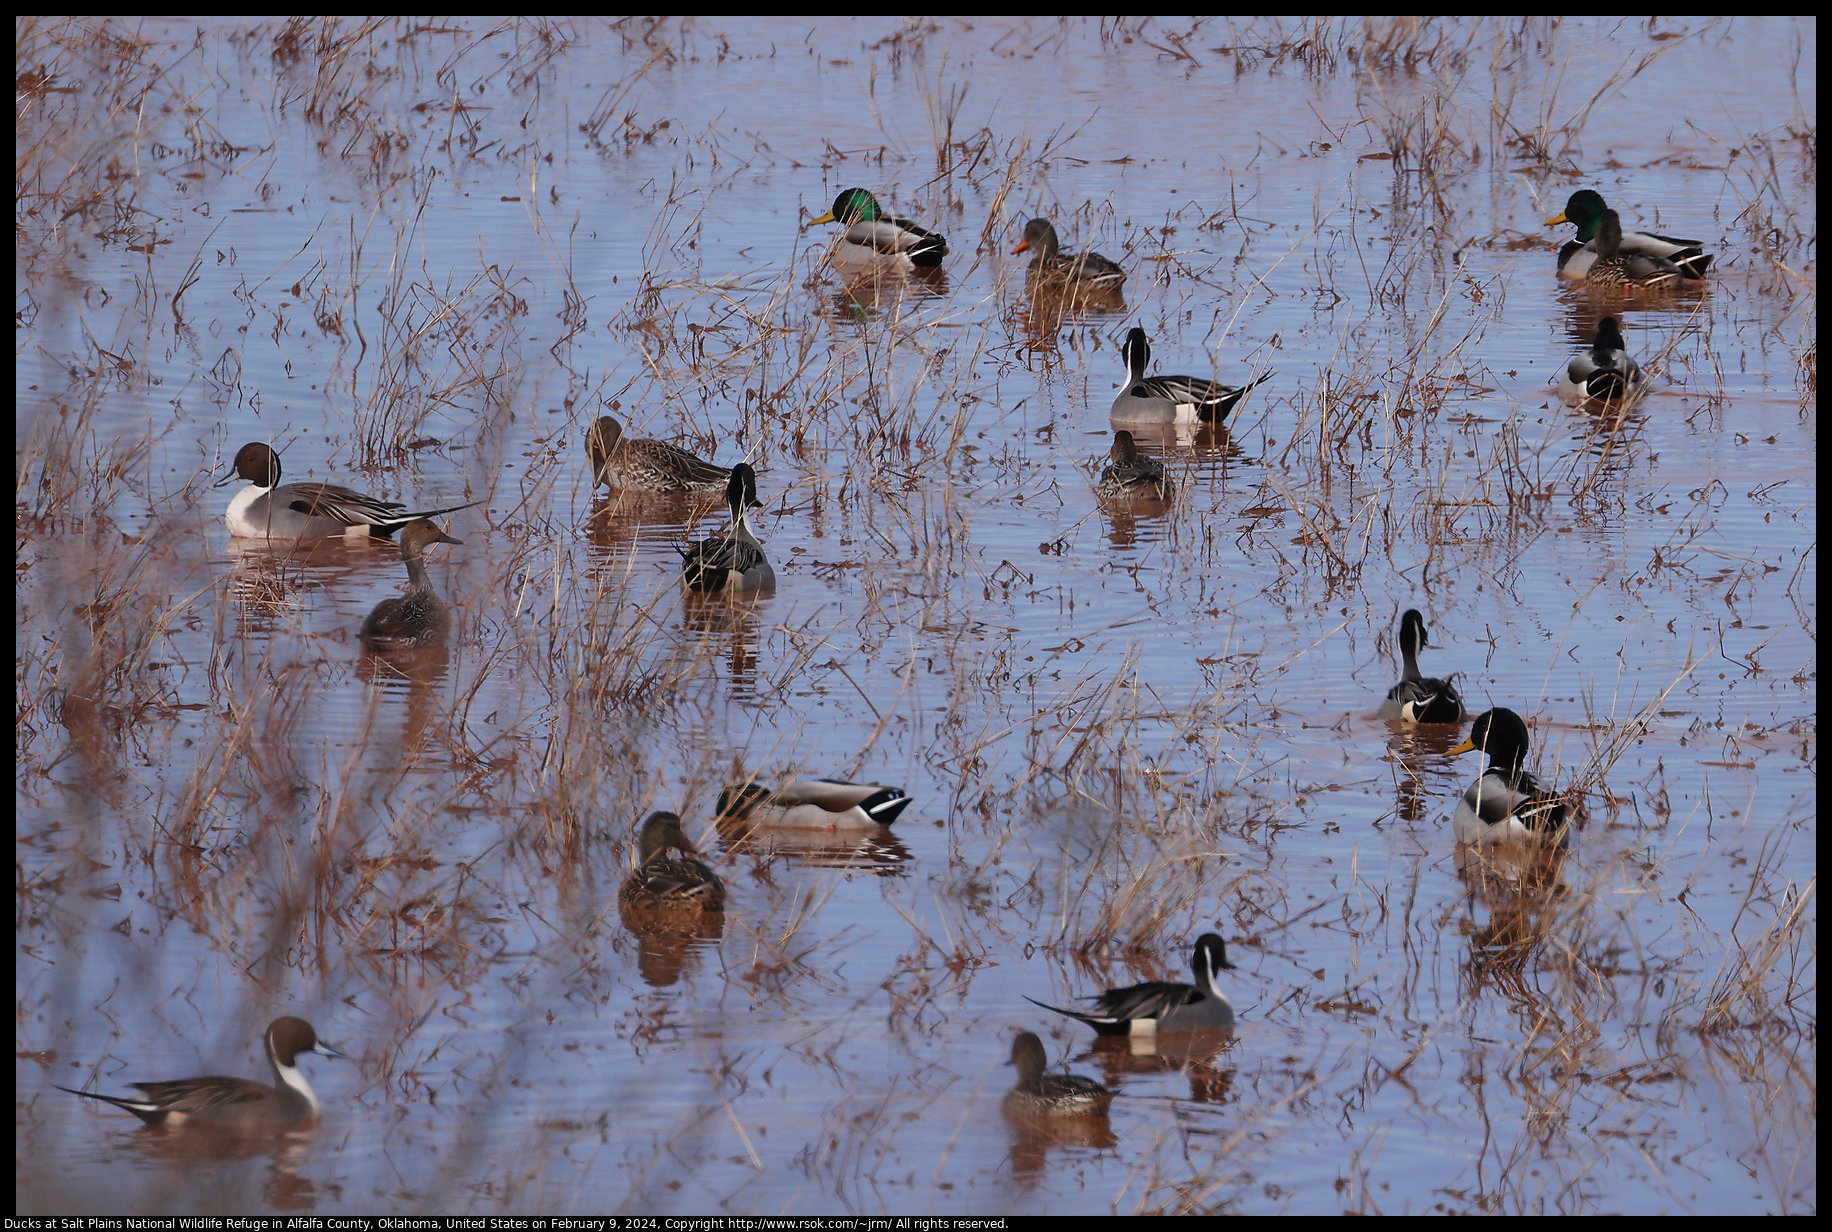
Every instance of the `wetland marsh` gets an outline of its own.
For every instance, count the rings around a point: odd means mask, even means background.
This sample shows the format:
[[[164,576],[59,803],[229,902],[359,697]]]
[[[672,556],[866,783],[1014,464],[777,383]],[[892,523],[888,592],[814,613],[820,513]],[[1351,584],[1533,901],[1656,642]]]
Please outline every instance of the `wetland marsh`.
[[[834,21],[19,21],[16,69],[16,1208],[29,1214],[1809,1213],[1816,1208],[1816,23],[1810,20],[962,21],[879,17]],[[393,545],[232,542],[215,479],[245,441],[272,441],[294,480],[333,480],[450,515],[429,573],[454,614],[447,644],[403,664],[366,652],[356,631],[403,574]],[[1587,820],[1564,857],[1478,861],[1451,840],[1450,813],[1483,762],[1448,753],[1469,731],[1381,721],[1405,608],[1429,622],[1425,670],[1529,720],[1534,767],[1583,803]],[[261,1027],[297,1013],[351,1058],[311,1063],[324,1120],[282,1144],[207,1156],[61,1091],[202,1073],[258,1074]],[[773,593],[684,599],[678,549],[722,519],[593,492],[583,438],[608,407],[631,431],[756,467]],[[1157,370],[1261,384],[1222,427],[1140,439],[1180,489],[1167,507],[1097,501],[1127,329],[1148,331]],[[1031,1005],[1188,973],[1191,944],[1225,937],[1237,1030],[1208,1050],[1094,1049],[1090,1030]],[[1704,239],[1717,259],[1705,284],[1607,306],[1554,273],[1567,228],[1542,225],[1584,186],[1654,230]],[[900,785],[914,800],[894,826],[860,835],[722,835],[711,819],[721,788],[811,774]],[[643,816],[671,809],[726,882],[725,913],[699,935],[632,932],[617,907]],[[871,283],[837,277],[815,218],[852,185],[949,238],[938,274]],[[1046,1131],[1000,1116],[1018,1033],[1119,1092],[1106,1118]],[[1033,216],[1126,269],[1122,308],[1033,297],[1012,249]],[[1561,405],[1552,386],[1607,308],[1652,380],[1647,396],[1613,413]]]

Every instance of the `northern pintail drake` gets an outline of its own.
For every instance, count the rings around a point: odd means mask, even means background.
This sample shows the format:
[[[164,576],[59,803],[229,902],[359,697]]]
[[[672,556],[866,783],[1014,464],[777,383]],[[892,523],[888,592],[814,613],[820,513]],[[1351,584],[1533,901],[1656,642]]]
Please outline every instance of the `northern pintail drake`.
[[[1121,351],[1128,368],[1127,382],[1114,399],[1109,416],[1114,425],[1150,425],[1184,423],[1221,423],[1253,388],[1271,378],[1271,371],[1245,386],[1236,387],[1182,375],[1145,376],[1152,354],[1143,328],[1131,328]]]
[[[1429,643],[1423,616],[1414,608],[1403,613],[1399,631],[1399,641],[1403,662],[1401,678],[1387,694],[1380,707],[1380,717],[1411,723],[1440,724],[1459,724],[1466,716],[1466,708],[1458,691],[1450,681],[1423,677],[1417,663],[1417,652]]]
[[[342,1059],[345,1055],[318,1039],[312,1026],[298,1017],[277,1018],[264,1033],[265,1050],[277,1084],[271,1087],[248,1079],[217,1076],[128,1084],[145,1094],[138,1098],[113,1096],[67,1088],[58,1088],[128,1110],[150,1126],[189,1126],[246,1131],[274,1129],[319,1116],[322,1106],[295,1061],[306,1052]]]
[[[1561,846],[1566,840],[1568,809],[1563,797],[1548,790],[1537,777],[1523,768],[1529,746],[1528,730],[1522,718],[1512,710],[1498,707],[1477,716],[1468,739],[1451,751],[1456,754],[1478,749],[1487,753],[1491,764],[1462,797],[1453,816],[1453,829],[1457,842],[1476,845]]]
[[[1586,279],[1590,269],[1602,253],[1599,232],[1606,205],[1601,195],[1593,190],[1585,189],[1572,193],[1563,212],[1542,224],[1548,226],[1570,223],[1578,228],[1575,238],[1563,245],[1559,254],[1558,272],[1566,278]],[[1703,279],[1713,258],[1704,252],[1703,242],[1625,230],[1621,232],[1619,246],[1622,253],[1643,256],[1672,265],[1683,278]]]
[[[748,464],[740,463],[733,468],[727,487],[727,501],[732,523],[726,536],[697,542],[681,552],[683,559],[683,583],[688,590],[698,592],[746,592],[774,588],[775,582],[773,571],[761,546],[748,524],[748,510],[762,506],[756,497],[755,473]]]
[[[807,226],[838,222],[847,228],[833,247],[832,256],[835,264],[843,266],[890,268],[932,268],[940,265],[947,252],[944,236],[910,222],[886,214],[871,193],[855,186],[840,192],[828,212],[810,221]]]
[[[1193,985],[1172,982],[1152,981],[1083,998],[1097,1003],[1100,1013],[1085,1013],[1048,1005],[1027,997],[1032,1003],[1089,1024],[1100,1034],[1142,1036],[1199,1031],[1218,1031],[1232,1028],[1235,1017],[1231,1003],[1214,985],[1217,971],[1234,969],[1227,959],[1223,939],[1212,933],[1199,937],[1192,956]]]
[[[1110,454],[1111,462],[1102,471],[1096,491],[1099,497],[1110,499],[1143,499],[1169,501],[1174,498],[1175,485],[1159,460],[1140,454],[1130,431],[1121,430],[1115,432]]]
[[[363,641],[376,649],[394,649],[432,645],[443,641],[450,628],[450,613],[430,582],[423,559],[423,550],[434,544],[462,545],[462,541],[446,535],[431,520],[419,519],[402,528],[400,545],[409,580],[406,592],[400,597],[383,600],[370,613],[359,632]]]
[[[1605,316],[1599,323],[1594,345],[1571,359],[1558,386],[1560,397],[1571,404],[1593,398],[1614,401],[1631,399],[1645,390],[1648,382],[1634,359],[1629,355],[1616,318]]]
[[[1027,271],[1027,278],[1036,284],[1088,291],[1111,291],[1119,289],[1126,279],[1125,271],[1111,259],[1092,251],[1077,255],[1063,255],[1060,250],[1060,242],[1052,223],[1048,219],[1034,218],[1027,223],[1022,238],[1010,255],[1017,255],[1030,250],[1034,255]]]
[[[1651,289],[1673,286],[1683,278],[1683,272],[1674,263],[1648,253],[1626,251],[1622,246],[1622,232],[1618,215],[1612,210],[1604,210],[1600,221],[1596,240],[1597,256],[1588,266],[1583,277],[1584,286],[1605,289]]]
[[[624,907],[642,909],[686,909],[709,912],[723,911],[725,891],[721,882],[709,867],[693,857],[699,854],[683,833],[679,817],[671,812],[654,812],[644,822],[639,837],[639,866],[623,884],[618,899]],[[671,848],[683,853],[678,858],[667,854]]]
[[[1042,1041],[1035,1033],[1023,1032],[1014,1039],[1009,1063],[1018,1069],[1018,1082],[1004,1097],[1002,1107],[1005,1112],[1023,1116],[1099,1116],[1107,1112],[1115,1093],[1094,1080],[1079,1075],[1046,1073],[1047,1055]]]
[[[722,790],[717,809],[719,817],[746,820],[765,825],[828,830],[855,829],[892,824],[909,805],[912,799],[899,788],[824,779],[790,781],[774,793],[753,782]]]
[[[622,425],[614,416],[599,417],[588,431],[586,443],[595,488],[600,485],[620,490],[665,494],[716,492],[726,488],[732,471],[708,462],[677,446],[653,439],[624,439]]]
[[[380,500],[332,483],[279,484],[282,472],[279,454],[263,442],[245,444],[234,458],[230,473],[213,486],[222,487],[241,477],[249,484],[234,495],[226,511],[226,521],[231,535],[240,538],[290,540],[342,537],[390,537],[409,522],[470,508],[477,503],[413,513],[400,503]]]

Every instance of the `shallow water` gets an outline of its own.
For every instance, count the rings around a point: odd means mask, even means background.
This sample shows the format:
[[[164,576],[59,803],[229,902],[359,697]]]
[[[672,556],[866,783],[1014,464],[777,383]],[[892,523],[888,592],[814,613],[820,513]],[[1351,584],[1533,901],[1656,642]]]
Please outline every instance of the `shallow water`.
[[[885,18],[823,24],[26,25],[19,143],[17,1204],[22,1211],[864,1213],[1812,1210],[1816,1011],[1815,25],[1809,22],[1347,25],[907,24]],[[295,554],[229,542],[212,479],[250,439],[273,440],[294,479],[333,478],[425,508],[461,504],[431,574],[458,613],[451,645],[401,662],[365,656],[355,630],[402,578],[391,546],[328,544]],[[1399,731],[1374,714],[1396,671],[1398,613],[1419,606],[1432,630],[1423,668],[1528,716],[1541,775],[1583,789],[1589,820],[1568,858],[1474,863],[1450,841],[1449,814],[1482,765],[1452,730]],[[259,1068],[251,1042],[277,1013],[302,1013],[354,1061],[306,1060],[328,1114],[314,1135],[216,1160],[53,1088]],[[758,467],[773,596],[684,602],[675,549],[721,521],[592,494],[581,440],[606,401],[632,430]],[[1103,508],[1093,497],[1127,327],[1150,334],[1157,369],[1238,382],[1274,370],[1223,429],[1146,441],[1183,489],[1172,510]],[[1203,931],[1228,939],[1239,1031],[1192,1059],[1090,1049],[1091,1032],[1034,1006],[1187,969]],[[1602,305],[1554,276],[1564,199],[1586,185],[1652,229],[1702,238],[1718,257],[1707,288]],[[722,840],[710,819],[721,786],[811,773],[901,784],[917,801],[889,833]],[[636,935],[616,907],[641,817],[675,809],[727,880],[730,906],[712,936]],[[854,183],[950,238],[938,280],[848,286],[820,264],[831,228],[797,229]],[[1107,1122],[1042,1132],[999,1115],[1017,1031],[1121,1092]],[[1034,214],[1128,268],[1123,313],[1031,303],[1012,246]],[[1617,312],[1654,389],[1625,413],[1562,407],[1550,386],[1603,311]]]

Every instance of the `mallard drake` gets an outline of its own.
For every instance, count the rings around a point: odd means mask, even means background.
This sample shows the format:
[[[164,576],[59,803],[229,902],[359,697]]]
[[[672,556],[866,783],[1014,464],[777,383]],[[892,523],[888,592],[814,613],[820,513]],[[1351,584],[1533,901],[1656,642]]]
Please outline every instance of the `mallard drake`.
[[[746,592],[774,588],[775,582],[773,571],[747,520],[748,510],[762,506],[756,497],[755,473],[748,464],[740,463],[733,468],[727,487],[727,504],[733,521],[726,536],[693,543],[688,549],[681,549],[683,560],[683,583],[688,590],[699,592]]]
[[[805,225],[810,226],[839,221],[847,228],[834,247],[831,257],[839,265],[909,268],[929,268],[939,266],[948,251],[944,237],[916,224],[887,215],[869,191],[855,187],[840,192],[828,212]]]
[[[126,1109],[148,1125],[176,1128],[183,1126],[245,1132],[276,1129],[320,1115],[321,1104],[295,1061],[306,1052],[344,1060],[344,1055],[317,1038],[312,1025],[289,1015],[275,1020],[264,1033],[265,1052],[276,1082],[272,1086],[241,1078],[215,1076],[128,1084],[145,1094],[138,1098],[114,1096],[62,1087],[58,1089]]]
[[[1193,985],[1172,982],[1152,981],[1083,998],[1096,1002],[1101,1013],[1090,1014],[1052,1006],[1027,997],[1032,1003],[1089,1024],[1101,1035],[1149,1035],[1229,1029],[1235,1021],[1231,1002],[1214,986],[1216,972],[1234,969],[1226,959],[1225,942],[1212,932],[1199,937],[1192,956]]]
[[[240,477],[249,484],[234,495],[224,517],[231,535],[238,538],[299,540],[334,537],[387,538],[411,522],[469,508],[480,502],[421,512],[409,512],[402,503],[381,500],[332,483],[279,484],[282,472],[279,454],[264,442],[249,442],[238,451],[227,474],[213,486],[222,487]]]
[[[692,857],[699,854],[684,835],[678,815],[658,810],[644,821],[639,837],[639,865],[620,889],[619,902],[623,907],[638,909],[688,909],[707,912],[722,912],[725,893],[721,881],[707,865]],[[684,854],[671,858],[667,853],[672,848]]]
[[[1132,327],[1121,350],[1129,371],[1126,383],[1115,398],[1109,414],[1114,425],[1150,425],[1180,423],[1221,423],[1237,406],[1249,391],[1272,377],[1271,371],[1245,386],[1236,387],[1182,375],[1145,376],[1152,355],[1144,329]]]
[[[1561,247],[1558,270],[1561,275],[1574,279],[1586,279],[1591,267],[1602,253],[1599,237],[1600,224],[1607,208],[1601,195],[1593,190],[1585,189],[1572,193],[1563,212],[1542,224],[1548,226],[1570,223],[1578,228],[1576,237]],[[1619,248],[1624,254],[1641,255],[1672,266],[1682,278],[1703,279],[1713,258],[1704,252],[1702,241],[1684,239],[1623,230]]]
[[[1030,250],[1034,255],[1028,268],[1027,278],[1037,284],[1089,291],[1116,291],[1125,282],[1126,274],[1119,264],[1093,251],[1077,255],[1063,255],[1060,251],[1060,242],[1051,221],[1037,217],[1027,223],[1022,238],[1010,255],[1017,255]]]
[[[721,818],[748,820],[767,825],[828,830],[863,828],[891,824],[911,804],[911,798],[899,788],[826,779],[794,780],[773,793],[753,782],[722,790],[716,811]]]
[[[361,629],[359,637],[372,648],[385,650],[432,645],[443,641],[450,627],[450,613],[431,584],[423,560],[424,549],[438,543],[462,545],[461,541],[446,535],[430,520],[420,519],[410,523],[401,531],[400,545],[409,580],[406,592],[400,597],[383,600],[370,612]]]
[[[1593,288],[1631,290],[1669,287],[1679,282],[1683,276],[1678,267],[1669,261],[1644,253],[1629,253],[1622,249],[1620,220],[1615,211],[1605,210],[1599,225],[1597,240],[1598,257],[1589,266],[1584,276],[1584,286]]]
[[[1160,461],[1140,454],[1131,432],[1120,430],[1115,432],[1110,454],[1111,462],[1102,472],[1096,489],[1098,497],[1110,499],[1143,499],[1169,501],[1174,498],[1175,485]]]
[[[1450,752],[1459,753],[1481,749],[1491,758],[1488,768],[1465,793],[1454,812],[1453,829],[1458,843],[1481,845],[1560,846],[1565,842],[1568,811],[1564,798],[1548,790],[1524,765],[1529,745],[1528,729],[1520,716],[1512,710],[1497,707],[1476,717],[1469,738]]]
[[[1100,1116],[1106,1113],[1115,1093],[1092,1079],[1080,1076],[1046,1073],[1047,1055],[1042,1041],[1035,1033],[1023,1032],[1014,1039],[1009,1063],[1018,1069],[1018,1083],[1005,1096],[1001,1106],[1006,1113],[1023,1116]]]
[[[724,489],[730,480],[731,469],[712,464],[675,445],[652,439],[624,439],[621,422],[609,415],[598,418],[588,431],[586,443],[595,488],[601,484],[619,490],[667,494],[712,492]]]
[[[1402,675],[1380,706],[1380,717],[1412,723],[1459,724],[1467,716],[1463,700],[1451,681],[1423,677],[1417,663],[1417,651],[1429,643],[1423,616],[1416,610],[1410,609],[1403,613],[1398,638],[1403,660]]]
[[[1646,389],[1648,382],[1635,361],[1628,353],[1616,317],[1603,317],[1599,323],[1594,345],[1570,359],[1564,376],[1558,383],[1559,394],[1566,402],[1577,403],[1588,399],[1623,400],[1638,395]]]

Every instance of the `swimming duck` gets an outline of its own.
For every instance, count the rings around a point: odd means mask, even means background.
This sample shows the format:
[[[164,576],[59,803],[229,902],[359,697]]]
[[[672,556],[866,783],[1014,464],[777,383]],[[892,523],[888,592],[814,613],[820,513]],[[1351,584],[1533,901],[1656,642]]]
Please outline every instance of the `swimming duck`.
[[[608,414],[597,419],[585,438],[595,488],[601,484],[614,489],[663,494],[711,492],[725,488],[730,478],[730,469],[712,464],[675,445],[653,439],[624,439],[621,422]]]
[[[792,781],[773,794],[754,782],[725,789],[720,795],[717,811],[721,818],[744,819],[767,825],[829,830],[861,828],[891,824],[912,801],[900,788],[823,779]]]
[[[1102,472],[1096,490],[1099,497],[1111,499],[1144,499],[1168,501],[1174,498],[1175,485],[1160,461],[1140,454],[1131,432],[1121,430],[1115,432],[1110,454],[1111,462]]]
[[[828,212],[805,225],[810,226],[838,221],[847,227],[831,253],[835,263],[841,265],[903,268],[932,268],[940,265],[947,251],[945,238],[916,224],[888,216],[869,191],[855,187],[841,191]]]
[[[1027,271],[1027,278],[1035,284],[1060,286],[1084,291],[1115,291],[1125,282],[1126,274],[1118,264],[1095,251],[1067,257],[1060,252],[1060,242],[1051,221],[1035,217],[1026,226],[1021,240],[1010,255],[1031,251],[1034,255]]]
[[[1458,843],[1485,845],[1558,846],[1565,842],[1568,812],[1564,797],[1548,791],[1538,778],[1523,768],[1530,741],[1525,722],[1513,710],[1496,707],[1476,718],[1469,738],[1450,752],[1458,754],[1480,748],[1490,756],[1489,767],[1464,794],[1455,811],[1452,828]]]
[[[1091,1079],[1079,1075],[1046,1074],[1047,1056],[1042,1040],[1034,1033],[1023,1032],[1014,1040],[1009,1064],[1017,1067],[1019,1078],[1017,1083],[1005,1096],[1001,1106],[1005,1112],[1018,1115],[1075,1116],[1098,1116],[1106,1113],[1116,1093]]]
[[[1129,369],[1126,383],[1112,403],[1110,418],[1115,425],[1144,425],[1182,423],[1222,423],[1250,390],[1272,377],[1271,371],[1246,386],[1236,387],[1182,375],[1144,376],[1152,354],[1143,328],[1135,327],[1130,330],[1121,351]]]
[[[310,1085],[296,1065],[297,1057],[307,1052],[342,1059],[345,1055],[318,1039],[312,1026],[301,1019],[289,1016],[276,1019],[264,1033],[265,1052],[277,1084],[270,1086],[247,1079],[215,1076],[128,1084],[145,1094],[138,1098],[113,1096],[63,1087],[59,1089],[124,1108],[150,1126],[189,1126],[246,1131],[274,1129],[319,1116],[322,1108]]]
[[[470,508],[479,502],[422,512],[409,512],[402,503],[383,501],[331,483],[279,484],[282,472],[279,454],[263,442],[250,442],[238,450],[229,473],[213,486],[222,487],[240,477],[250,483],[232,498],[225,519],[232,537],[262,539],[304,539],[338,537],[390,537],[409,522]]]
[[[723,911],[724,886],[709,867],[693,857],[699,854],[683,833],[678,815],[660,810],[646,818],[639,837],[639,866],[622,885],[618,902],[628,909],[688,909],[707,912]],[[683,853],[681,857],[670,857],[667,853],[671,847]]]
[[[1403,659],[1402,675],[1380,706],[1380,717],[1412,723],[1443,724],[1459,724],[1467,716],[1463,700],[1451,681],[1423,677],[1417,664],[1417,652],[1429,642],[1424,621],[1418,610],[1410,609],[1403,613],[1399,633],[1399,642]]]
[[[1601,254],[1598,232],[1606,206],[1601,194],[1585,188],[1572,194],[1563,212],[1542,225],[1551,226],[1569,222],[1578,228],[1576,237],[1561,247],[1558,270],[1561,275],[1574,279],[1585,279],[1591,267]],[[1672,265],[1682,278],[1703,279],[1713,258],[1703,251],[1703,242],[1623,230],[1619,246],[1623,253],[1644,256]]]
[[[443,641],[450,627],[450,613],[432,586],[423,561],[423,549],[438,543],[462,545],[461,541],[446,535],[431,520],[417,519],[401,530],[400,545],[409,580],[406,592],[400,597],[383,600],[370,613],[360,631],[361,639],[373,648],[386,650],[432,645]]]
[[[1683,275],[1679,267],[1664,259],[1645,253],[1623,251],[1619,216],[1612,210],[1604,210],[1596,237],[1597,257],[1587,268],[1583,280],[1586,287],[1610,289],[1650,289],[1670,286],[1680,281]]]
[[[727,503],[733,522],[727,536],[696,542],[681,551],[683,558],[683,582],[687,589],[697,592],[746,592],[774,588],[775,582],[773,571],[747,520],[748,509],[762,507],[756,496],[755,473],[748,464],[740,463],[733,468],[727,487]]]
[[[1091,1014],[1051,1006],[1027,997],[1032,1003],[1089,1024],[1101,1035],[1150,1035],[1197,1031],[1216,1031],[1232,1028],[1235,1013],[1228,999],[1214,985],[1216,972],[1234,969],[1226,958],[1224,940],[1211,932],[1198,938],[1192,957],[1193,985],[1155,980],[1082,998],[1095,1001],[1101,1013]]]
[[[1628,353],[1616,318],[1604,316],[1599,323],[1595,344],[1572,358],[1558,386],[1560,396],[1567,402],[1575,403],[1588,399],[1623,400],[1643,392],[1648,383],[1635,361]]]

